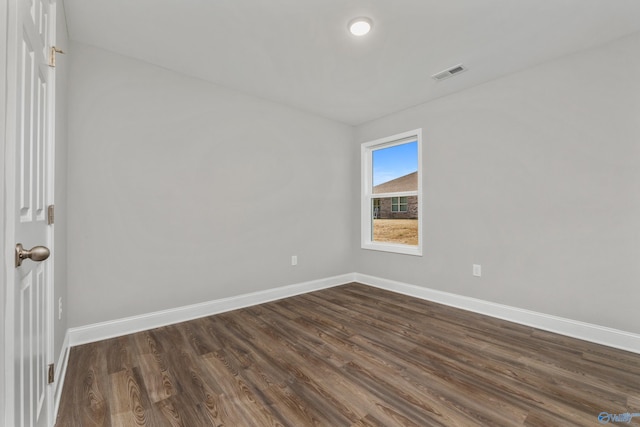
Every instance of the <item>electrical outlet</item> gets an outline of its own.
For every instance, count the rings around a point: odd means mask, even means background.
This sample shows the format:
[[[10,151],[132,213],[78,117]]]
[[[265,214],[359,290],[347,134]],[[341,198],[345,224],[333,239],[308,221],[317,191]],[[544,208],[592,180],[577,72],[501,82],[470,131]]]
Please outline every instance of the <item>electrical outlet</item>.
[[[298,259],[296,255],[293,255],[291,258],[291,264],[292,266],[296,266],[298,262]]]
[[[475,264],[473,264],[473,276],[480,277],[481,277],[481,265]]]
[[[62,309],[63,311],[62,304],[62,297],[59,297],[58,302],[58,320],[61,320],[62,316]]]

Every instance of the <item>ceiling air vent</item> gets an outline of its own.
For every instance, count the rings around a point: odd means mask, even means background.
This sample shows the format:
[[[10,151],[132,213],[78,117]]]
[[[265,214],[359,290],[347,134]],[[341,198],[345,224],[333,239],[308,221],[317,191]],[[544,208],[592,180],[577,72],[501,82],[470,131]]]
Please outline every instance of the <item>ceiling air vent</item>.
[[[435,74],[431,76],[434,80],[438,81],[446,79],[453,76],[457,74],[459,74],[467,70],[462,64],[459,64],[455,66],[448,69]]]

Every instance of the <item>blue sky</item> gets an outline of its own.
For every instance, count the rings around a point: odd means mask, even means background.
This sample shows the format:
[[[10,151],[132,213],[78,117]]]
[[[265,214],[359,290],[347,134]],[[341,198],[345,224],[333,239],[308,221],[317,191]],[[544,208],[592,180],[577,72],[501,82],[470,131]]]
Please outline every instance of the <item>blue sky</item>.
[[[373,187],[380,184],[417,171],[418,167],[418,162],[417,142],[408,143],[382,149],[372,151]]]

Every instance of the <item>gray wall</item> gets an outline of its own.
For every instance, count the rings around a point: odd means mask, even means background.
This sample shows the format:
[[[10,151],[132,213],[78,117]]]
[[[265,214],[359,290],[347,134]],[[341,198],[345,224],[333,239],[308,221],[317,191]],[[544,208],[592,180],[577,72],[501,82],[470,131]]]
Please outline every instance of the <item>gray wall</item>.
[[[352,150],[353,128],[292,109],[244,95],[135,60],[83,45],[73,44],[70,59],[68,186],[69,327],[78,326],[252,292],[351,272],[354,244],[350,238],[353,214],[350,203],[357,195],[349,184],[352,169],[360,160]],[[298,267],[290,266],[291,255],[298,255]]]
[[[67,105],[68,83],[67,78],[69,57],[70,53],[63,2],[57,2],[56,45],[66,51],[67,55],[57,55],[56,62],[56,98],[55,151],[55,188],[54,201],[56,211],[54,229],[55,241],[54,239],[55,248],[53,256],[54,264],[54,301],[53,305],[54,315],[54,351],[53,356],[56,363],[61,351],[67,328],[67,237],[68,233],[67,226],[67,147],[68,143],[67,126]],[[61,319],[58,319],[58,298],[63,299],[63,311]]]
[[[423,128],[424,257],[415,257],[357,249],[356,268],[358,272],[638,333],[640,328],[640,163],[640,34],[607,45],[567,57],[357,127],[354,153],[361,143],[419,127]],[[472,277],[472,263],[482,264],[483,277]],[[352,218],[354,242],[359,240],[356,212]],[[356,170],[351,176],[352,188],[359,188],[359,176]]]

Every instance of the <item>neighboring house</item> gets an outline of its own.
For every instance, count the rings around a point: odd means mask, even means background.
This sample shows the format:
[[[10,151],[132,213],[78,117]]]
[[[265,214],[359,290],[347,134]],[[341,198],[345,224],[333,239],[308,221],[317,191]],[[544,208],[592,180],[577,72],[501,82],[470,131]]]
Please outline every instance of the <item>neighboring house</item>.
[[[385,219],[418,219],[418,211],[417,196],[403,196],[401,197],[389,197],[373,199],[373,212],[374,218]],[[417,171],[409,174],[378,185],[373,188],[373,194],[392,193],[398,192],[417,191],[418,187],[417,176]]]

